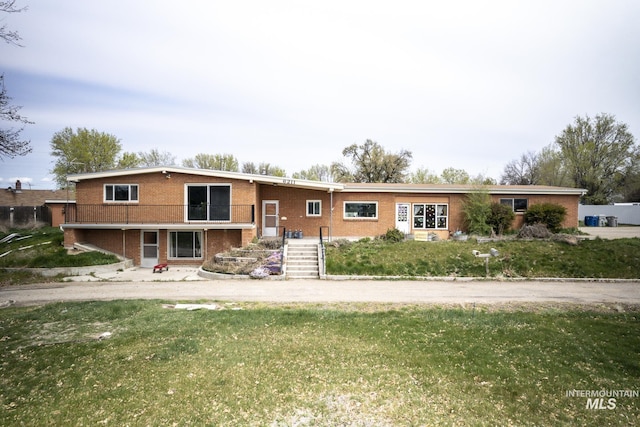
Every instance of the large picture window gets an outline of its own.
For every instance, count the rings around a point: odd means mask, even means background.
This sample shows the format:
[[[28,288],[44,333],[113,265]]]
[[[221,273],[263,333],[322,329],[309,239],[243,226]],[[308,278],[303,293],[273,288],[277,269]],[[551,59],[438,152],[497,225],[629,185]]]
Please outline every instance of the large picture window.
[[[231,217],[231,185],[189,185],[187,188],[188,220],[217,221],[230,221]]]
[[[413,229],[448,229],[448,205],[444,204],[413,204]]]
[[[528,199],[524,198],[500,198],[500,203],[511,207],[513,211],[519,213],[526,212],[528,208]]]
[[[178,259],[198,259],[202,258],[202,231],[171,231],[169,234],[169,258]]]
[[[357,219],[361,218],[366,219],[377,219],[378,215],[377,210],[378,205],[377,202],[344,202],[344,219]]]
[[[138,202],[138,184],[106,184],[104,187],[104,200],[108,202]]]

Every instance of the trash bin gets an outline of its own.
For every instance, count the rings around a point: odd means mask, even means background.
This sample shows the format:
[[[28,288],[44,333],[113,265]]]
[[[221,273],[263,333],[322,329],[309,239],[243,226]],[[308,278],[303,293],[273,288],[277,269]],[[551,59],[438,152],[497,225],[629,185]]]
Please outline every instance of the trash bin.
[[[618,217],[614,216],[607,216],[607,226],[610,227],[617,227],[618,225]]]
[[[593,227],[598,226],[599,217],[595,216],[585,216],[585,226],[589,227]]]
[[[606,227],[607,225],[607,219],[606,215],[600,215],[598,216],[599,222],[598,226],[602,227]]]

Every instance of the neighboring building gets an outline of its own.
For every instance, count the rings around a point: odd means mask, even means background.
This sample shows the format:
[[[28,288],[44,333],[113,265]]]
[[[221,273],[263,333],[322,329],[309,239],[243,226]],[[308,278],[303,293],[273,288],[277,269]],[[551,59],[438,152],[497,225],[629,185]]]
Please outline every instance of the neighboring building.
[[[66,200],[68,193],[64,190],[42,190],[24,189],[20,180],[16,180],[15,186],[10,186],[5,189],[0,189],[0,223],[9,227],[22,227],[29,224],[40,223],[44,223],[48,225],[58,226],[63,220],[60,205],[49,205],[50,202]]]
[[[153,167],[73,175],[68,180],[76,183],[76,205],[69,204],[65,225],[65,247],[80,242],[89,243],[132,259],[136,265],[152,266],[160,262],[180,264],[199,264],[217,253],[233,247],[244,246],[256,237],[282,236],[284,230],[300,230],[305,237],[319,237],[322,228],[323,236],[353,238],[382,235],[390,228],[397,228],[406,233],[431,232],[446,240],[452,232],[463,228],[462,206],[466,194],[474,190],[474,186],[415,184],[352,184],[323,182],[210,170],[173,167]],[[522,225],[522,214],[531,204],[551,202],[566,206],[568,215],[563,226],[578,227],[578,201],[584,190],[568,188],[533,186],[488,186],[492,199],[511,205],[517,214],[514,227]]]

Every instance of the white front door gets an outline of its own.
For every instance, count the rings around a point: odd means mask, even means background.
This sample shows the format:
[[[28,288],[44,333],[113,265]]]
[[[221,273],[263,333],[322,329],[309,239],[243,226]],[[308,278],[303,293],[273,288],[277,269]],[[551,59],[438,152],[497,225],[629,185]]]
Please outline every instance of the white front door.
[[[158,240],[158,231],[151,231],[143,230],[141,233],[141,267],[153,267],[158,264],[158,255],[159,251]]]
[[[396,228],[405,234],[410,234],[411,227],[410,226],[410,203],[396,203]]]
[[[263,219],[262,223],[263,225],[262,235],[265,237],[269,237],[278,236],[279,214],[279,201],[271,201],[265,200],[262,205]]]

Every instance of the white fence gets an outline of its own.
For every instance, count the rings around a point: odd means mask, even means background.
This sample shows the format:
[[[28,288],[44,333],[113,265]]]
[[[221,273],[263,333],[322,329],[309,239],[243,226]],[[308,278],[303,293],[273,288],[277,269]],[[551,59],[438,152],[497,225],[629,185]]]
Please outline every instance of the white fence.
[[[634,225],[640,225],[640,205],[579,205],[578,214],[579,220],[584,221],[585,216],[597,216],[601,215],[610,216],[614,216],[618,218],[618,224],[621,225],[627,224]]]

